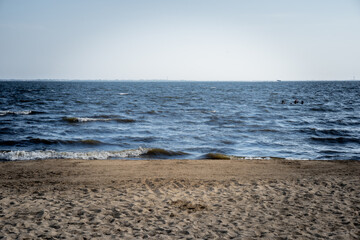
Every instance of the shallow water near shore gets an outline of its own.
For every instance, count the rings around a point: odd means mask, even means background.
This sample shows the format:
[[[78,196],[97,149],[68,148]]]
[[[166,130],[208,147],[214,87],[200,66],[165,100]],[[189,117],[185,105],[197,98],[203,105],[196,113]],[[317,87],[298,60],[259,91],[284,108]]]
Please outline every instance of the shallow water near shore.
[[[24,160],[54,158],[105,159],[118,158],[184,158],[191,159],[207,157],[210,152],[251,158],[262,157],[272,157],[293,159],[360,160],[360,81],[312,82],[119,82],[81,81],[1,81],[0,89],[0,160]]]

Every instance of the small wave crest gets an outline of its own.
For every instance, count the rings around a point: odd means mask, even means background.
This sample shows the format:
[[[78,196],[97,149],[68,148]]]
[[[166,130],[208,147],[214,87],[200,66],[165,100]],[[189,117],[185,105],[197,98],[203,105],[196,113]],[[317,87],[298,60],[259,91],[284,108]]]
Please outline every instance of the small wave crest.
[[[102,121],[111,121],[111,119],[107,118],[89,118],[73,117],[63,117],[63,120],[68,122],[71,123],[80,123],[85,122]]]
[[[79,117],[63,117],[63,120],[69,123],[77,123],[94,122],[104,122],[115,121],[121,123],[131,123],[136,121],[132,119],[113,118],[97,118]]]
[[[9,111],[0,111],[0,116],[11,115],[24,115],[39,114],[43,113],[44,112],[34,111],[29,110],[19,111],[11,111],[7,110]]]

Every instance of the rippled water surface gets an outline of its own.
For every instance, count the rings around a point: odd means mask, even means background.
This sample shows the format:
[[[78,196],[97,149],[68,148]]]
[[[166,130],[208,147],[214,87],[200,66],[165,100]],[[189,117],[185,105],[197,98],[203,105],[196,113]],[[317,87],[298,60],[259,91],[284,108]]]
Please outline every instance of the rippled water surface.
[[[5,82],[0,82],[0,159],[5,160],[52,158],[76,158],[91,159],[152,157],[185,158],[200,158],[209,153],[219,153],[247,157],[277,157],[297,159],[360,159],[360,82],[355,81],[331,82],[96,82],[35,82]],[[293,104],[296,98],[300,103]]]

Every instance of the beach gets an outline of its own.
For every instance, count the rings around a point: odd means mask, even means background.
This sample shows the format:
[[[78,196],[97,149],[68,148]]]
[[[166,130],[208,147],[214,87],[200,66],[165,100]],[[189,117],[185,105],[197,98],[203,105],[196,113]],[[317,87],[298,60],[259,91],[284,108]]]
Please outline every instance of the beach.
[[[0,162],[0,239],[174,239],[360,239],[360,188],[359,183],[360,161],[294,161],[277,159],[265,160],[81,160],[73,159],[69,160],[47,160],[17,161]]]

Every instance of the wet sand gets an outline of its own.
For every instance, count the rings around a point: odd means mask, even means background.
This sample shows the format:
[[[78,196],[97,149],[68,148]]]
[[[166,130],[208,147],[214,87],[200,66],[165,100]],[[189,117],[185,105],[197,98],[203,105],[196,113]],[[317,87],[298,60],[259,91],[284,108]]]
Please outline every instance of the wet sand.
[[[69,239],[143,239],[255,239],[259,238],[272,239],[360,239],[360,161],[296,161],[274,160],[119,160],[43,160],[36,161],[0,162],[0,239]]]

